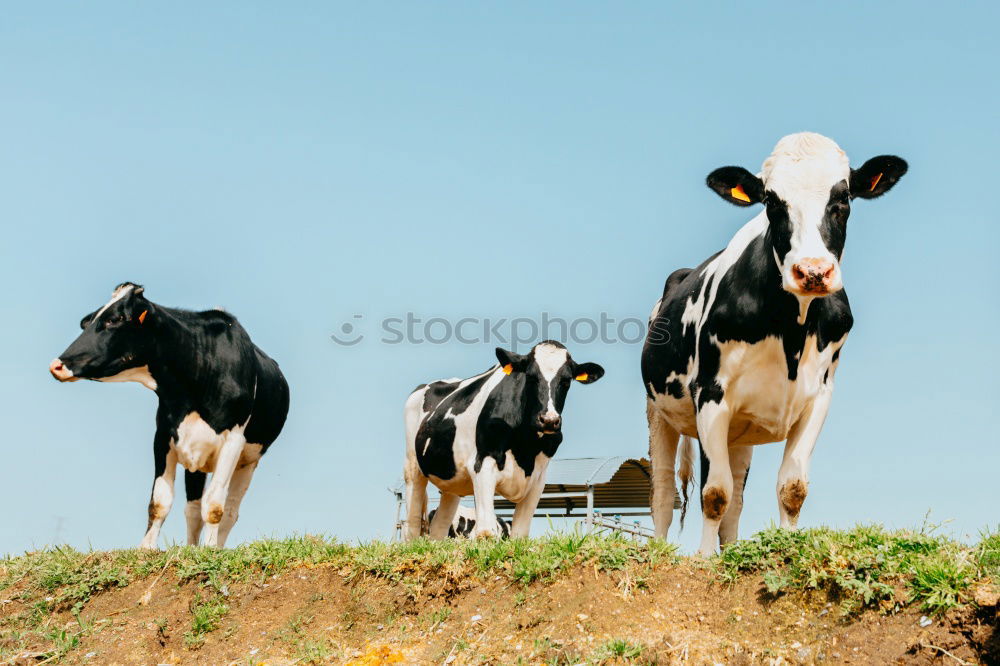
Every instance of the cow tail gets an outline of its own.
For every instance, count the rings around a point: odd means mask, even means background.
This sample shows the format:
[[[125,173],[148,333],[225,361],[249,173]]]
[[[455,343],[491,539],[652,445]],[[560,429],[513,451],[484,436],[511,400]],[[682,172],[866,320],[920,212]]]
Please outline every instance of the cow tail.
[[[693,483],[695,448],[692,438],[686,436],[682,436],[678,454],[679,459],[678,474],[682,496],[682,501],[680,521],[681,530],[683,528],[688,506],[690,488]]]

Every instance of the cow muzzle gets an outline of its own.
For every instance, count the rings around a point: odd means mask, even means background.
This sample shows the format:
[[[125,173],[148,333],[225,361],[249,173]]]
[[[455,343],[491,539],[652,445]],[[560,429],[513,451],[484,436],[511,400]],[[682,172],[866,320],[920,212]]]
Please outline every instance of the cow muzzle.
[[[58,358],[56,358],[49,364],[49,370],[54,378],[61,382],[73,381],[77,381],[79,377],[74,376],[73,372]]]
[[[561,416],[558,414],[548,413],[539,415],[537,421],[537,429],[542,434],[555,434],[561,429]]]
[[[826,259],[814,258],[805,258],[798,261],[791,266],[791,276],[794,290],[800,293],[816,296],[823,296],[838,291],[841,287],[836,263]]]

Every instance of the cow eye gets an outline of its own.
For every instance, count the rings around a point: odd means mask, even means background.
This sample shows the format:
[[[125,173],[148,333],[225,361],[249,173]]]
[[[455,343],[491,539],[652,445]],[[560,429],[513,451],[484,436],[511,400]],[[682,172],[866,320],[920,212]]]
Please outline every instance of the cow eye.
[[[107,326],[109,327],[113,326],[117,326],[123,323],[125,319],[123,315],[116,315],[111,317],[107,321]]]

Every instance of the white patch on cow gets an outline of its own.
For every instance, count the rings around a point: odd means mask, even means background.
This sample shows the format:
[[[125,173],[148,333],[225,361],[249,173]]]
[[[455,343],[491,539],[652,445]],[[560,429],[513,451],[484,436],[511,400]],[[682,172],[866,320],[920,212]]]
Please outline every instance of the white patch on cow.
[[[653,322],[659,311],[662,304],[662,297],[657,300],[652,309],[649,316],[647,324],[651,326]]]
[[[112,305],[116,302],[127,296],[134,286],[131,284],[127,284],[119,287],[115,290],[110,300],[101,308],[96,312],[92,320],[93,321],[97,321],[102,314]]]
[[[110,377],[98,378],[97,381],[104,382],[135,382],[139,383],[153,391],[157,390],[157,383],[150,373],[147,365],[134,368],[130,368]]]
[[[556,375],[566,363],[568,359],[568,354],[565,348],[543,343],[534,347],[534,359],[540,370],[543,377],[546,382],[551,382]]]
[[[795,293],[795,282],[792,276],[792,266],[805,259],[819,259],[831,262],[835,270],[829,291],[838,291],[842,286],[842,277],[838,259],[826,246],[822,238],[820,227],[829,199],[831,188],[840,181],[850,181],[850,168],[847,155],[833,140],[818,134],[806,132],[786,136],[781,139],[763,165],[760,175],[767,189],[775,192],[787,204],[789,219],[792,229],[790,249],[779,266],[786,289]],[[806,302],[803,312],[809,308]]]
[[[217,432],[195,412],[190,412],[177,428],[177,437],[170,442],[171,448],[176,452],[178,461],[186,469],[193,472],[198,471],[209,473],[214,473],[221,448],[232,432],[243,432],[244,426],[238,426],[230,430]],[[238,464],[242,465],[254,462],[260,459],[262,446],[255,443],[244,443]]]
[[[154,483],[149,505],[149,526],[140,544],[140,548],[149,549],[156,549],[161,527],[171,509],[174,493],[173,491],[177,461],[177,457],[173,451],[169,451],[164,462],[164,470],[162,474],[154,479]]]
[[[548,398],[545,417],[554,418],[558,416],[558,412],[555,407],[553,397],[552,382],[561,369],[565,366],[568,360],[568,354],[567,349],[553,345],[543,343],[535,346],[533,350],[535,362],[538,366],[544,380],[548,386]],[[540,438],[543,433],[539,433]]]
[[[729,445],[751,445],[780,441],[787,438],[793,426],[821,393],[826,390],[824,379],[833,364],[832,355],[843,345],[844,339],[828,345],[822,351],[818,350],[815,336],[808,336],[799,361],[795,380],[789,380],[787,364],[782,342],[778,337],[768,337],[756,344],[734,341],[720,343],[713,338],[712,342],[720,348],[721,362],[717,380],[725,389],[726,400],[731,410]]]

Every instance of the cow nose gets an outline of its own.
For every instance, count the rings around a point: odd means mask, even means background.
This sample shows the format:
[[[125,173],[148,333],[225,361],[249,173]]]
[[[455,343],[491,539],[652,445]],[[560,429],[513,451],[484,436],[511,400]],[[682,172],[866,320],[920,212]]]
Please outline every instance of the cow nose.
[[[816,258],[805,258],[795,263],[792,267],[792,277],[797,287],[802,291],[807,293],[822,294],[828,293],[833,285],[836,269],[835,264],[829,260]]]
[[[543,432],[555,432],[559,430],[561,426],[561,416],[558,414],[543,414],[538,416],[538,428]]]
[[[74,379],[72,371],[68,369],[60,359],[56,358],[50,363],[49,368],[50,372],[54,378],[62,382],[68,381]]]

